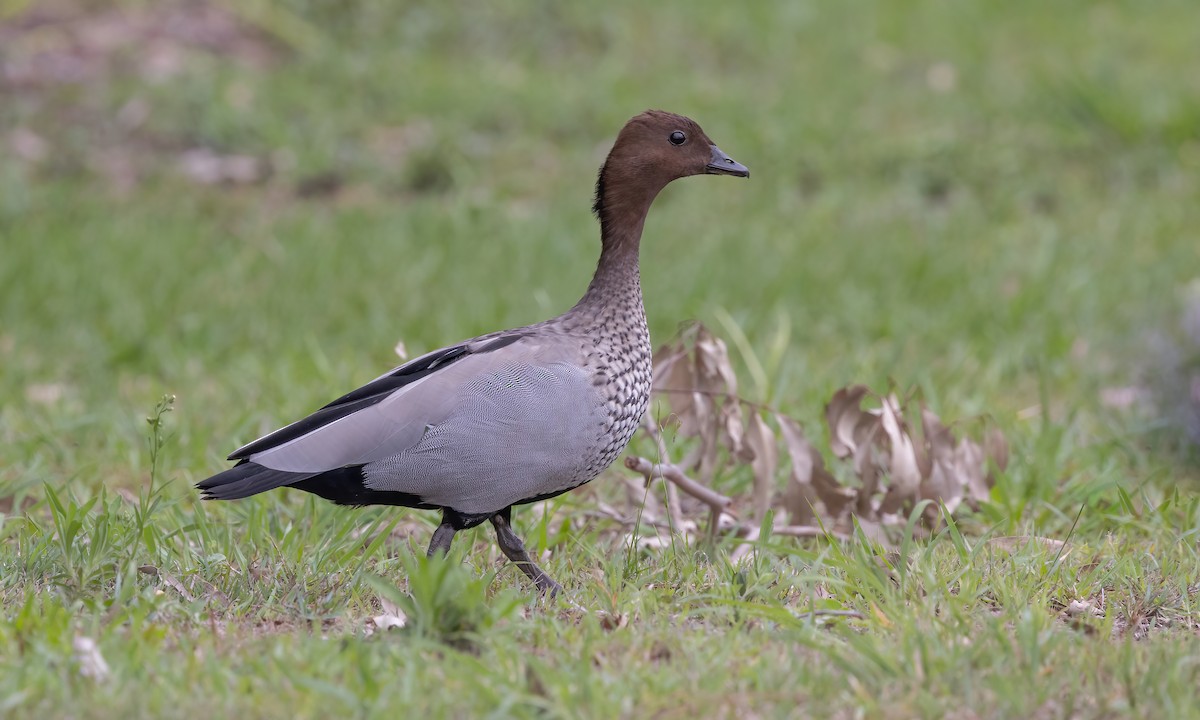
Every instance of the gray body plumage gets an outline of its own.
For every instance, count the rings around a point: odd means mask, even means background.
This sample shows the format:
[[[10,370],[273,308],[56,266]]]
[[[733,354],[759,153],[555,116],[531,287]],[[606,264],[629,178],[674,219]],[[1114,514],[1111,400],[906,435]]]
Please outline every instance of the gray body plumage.
[[[544,365],[515,362],[491,367],[462,385],[451,411],[444,419],[426,426],[426,431],[415,444],[364,466],[365,484],[370,489],[407,491],[434,505],[450,507],[463,514],[486,514],[540,495],[568,489],[590,479],[587,462],[602,442],[603,423],[594,388],[580,369],[563,363]]]

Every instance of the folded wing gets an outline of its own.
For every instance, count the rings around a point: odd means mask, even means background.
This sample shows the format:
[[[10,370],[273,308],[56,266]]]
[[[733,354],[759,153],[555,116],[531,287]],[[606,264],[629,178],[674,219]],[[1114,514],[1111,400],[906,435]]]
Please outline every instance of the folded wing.
[[[295,485],[341,502],[401,500],[395,504],[449,507],[465,512],[490,512],[531,497],[552,494],[587,480],[585,467],[604,433],[604,403],[591,378],[576,362],[569,362],[540,343],[518,334],[465,343],[422,356],[333,402],[309,416],[241,448],[229,457],[243,461],[236,467],[199,484],[212,497],[241,497],[284,485]]]

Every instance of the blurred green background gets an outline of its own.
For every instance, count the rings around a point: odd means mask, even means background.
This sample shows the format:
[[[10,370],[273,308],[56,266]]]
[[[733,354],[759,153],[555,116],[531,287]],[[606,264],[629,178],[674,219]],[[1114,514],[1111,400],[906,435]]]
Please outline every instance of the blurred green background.
[[[28,526],[9,525],[9,548],[45,515],[46,486],[84,497],[147,484],[146,415],[165,392],[178,397],[161,468],[181,523],[201,513],[189,484],[225,467],[224,454],[394,366],[397,340],[413,355],[478,333],[538,321],[568,308],[584,290],[600,249],[589,208],[596,170],[624,120],[648,107],[691,115],[727,153],[753,170],[749,182],[701,178],[673,184],[656,203],[646,229],[641,268],[652,335],[661,344],[684,319],[700,319],[735,346],[746,395],[796,415],[819,438],[822,404],[845,383],[918,388],[944,418],[992,415],[1015,447],[987,520],[1003,533],[1066,536],[1083,506],[1079,532],[1098,541],[1112,533],[1194,532],[1153,542],[1195,549],[1194,528],[1141,514],[1177,489],[1194,494],[1196,469],[1186,436],[1200,398],[1187,358],[1200,357],[1200,333],[1180,326],[1200,269],[1200,8],[1194,1],[823,2],[424,2],[0,0],[0,503],[30,503]],[[351,513],[280,492],[236,506],[206,509],[232,546],[246,542],[237,524],[302,512],[349,529]],[[22,604],[37,574],[14,553],[0,565],[6,610]],[[1020,692],[1000,692],[999,713],[1028,713]],[[557,511],[577,518],[590,501],[567,495]],[[111,577],[85,592],[102,606],[112,598]],[[858,678],[886,699],[889,679]],[[183,553],[177,573],[207,575]],[[62,591],[64,606],[78,608],[80,588]],[[109,611],[83,604],[92,627]],[[902,712],[945,712],[917,702]],[[215,542],[200,530],[191,546]]]
[[[56,442],[86,448],[87,472],[118,473],[130,462],[120,445],[138,445],[139,416],[164,390],[179,394],[185,472],[204,474],[227,448],[390,366],[397,339],[414,353],[492,329],[535,321],[569,307],[585,286],[597,254],[596,227],[587,211],[596,168],[624,119],[650,106],[693,115],[725,150],[754,170],[749,184],[691,181],[670,188],[654,209],[643,248],[646,300],[654,337],[665,340],[681,320],[727,311],[764,355],[778,333],[771,400],[809,417],[833,388],[850,381],[917,383],[962,413],[1008,414],[1039,403],[1039,382],[1066,411],[1088,406],[1102,383],[1130,384],[1148,324],[1169,324],[1181,286],[1200,272],[1200,74],[1184,71],[1197,61],[1200,33],[1191,2],[1159,3],[1134,13],[1120,3],[899,3],[615,4],[601,8],[553,3],[465,3],[439,10],[424,3],[257,2],[246,3],[33,3],[5,19],[0,224],[5,250],[0,272],[4,414],[7,477],[22,481],[32,458],[74,475],[81,464],[57,462],[53,448],[19,447],[40,428],[70,422]],[[63,389],[55,402],[30,403],[27,389],[44,384]]]

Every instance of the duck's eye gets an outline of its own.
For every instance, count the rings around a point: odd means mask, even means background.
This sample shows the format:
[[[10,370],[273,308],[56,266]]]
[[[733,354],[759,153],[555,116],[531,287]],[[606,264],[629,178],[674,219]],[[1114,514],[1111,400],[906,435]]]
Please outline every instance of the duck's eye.
[[[672,144],[677,146],[682,144],[687,140],[686,136],[683,132],[679,131],[674,131],[669,135],[669,140]]]

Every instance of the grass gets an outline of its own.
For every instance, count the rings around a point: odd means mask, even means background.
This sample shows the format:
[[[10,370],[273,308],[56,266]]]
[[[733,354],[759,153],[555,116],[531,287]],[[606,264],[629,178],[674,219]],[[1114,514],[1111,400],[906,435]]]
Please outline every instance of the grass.
[[[1135,384],[1155,362],[1153,337],[1172,331],[1183,287],[1200,273],[1200,76],[1186,72],[1200,43],[1200,18],[1191,3],[681,3],[419,5],[278,0],[246,4],[239,31],[214,50],[183,49],[172,66],[152,43],[118,44],[84,81],[13,84],[0,110],[0,345],[0,711],[6,717],[212,716],[685,717],[1196,717],[1200,683],[1200,506],[1195,459],[1154,411],[1106,407],[1100,391]],[[642,267],[652,333],[663,342],[683,318],[741,330],[764,370],[746,391],[800,418],[819,437],[822,402],[847,382],[919,388],[944,418],[991,414],[1013,442],[1013,460],[982,510],[893,551],[867,542],[763,542],[739,569],[724,561],[733,544],[627,553],[611,526],[584,513],[621,493],[611,475],[548,504],[549,514],[516,513],[517,529],[549,556],[545,567],[589,613],[538,604],[484,531],[465,535],[445,564],[416,559],[435,522],[432,514],[376,508],[349,511],[283,491],[232,504],[200,503],[190,485],[223,467],[226,452],[393,366],[397,339],[413,354],[488,330],[535,321],[567,308],[585,287],[598,250],[588,204],[596,167],[621,122],[646,106],[687,112],[754,175],[748,183],[692,178],[665,191],[647,225]],[[258,158],[271,172],[257,183],[201,186],[180,174],[179,154],[197,147]],[[6,38],[0,61],[76,51],[53,25]],[[409,629],[372,633],[381,597],[407,602]],[[1064,551],[1033,543],[1009,553],[989,538],[1007,534],[1067,540]],[[94,638],[109,673],[89,678],[76,637]],[[47,141],[40,159],[19,148],[18,128]],[[820,608],[858,610],[864,620],[802,616]],[[117,5],[125,18],[156,11],[133,0]],[[749,482],[737,472],[717,480],[728,491]],[[81,2],[92,22],[113,10]],[[167,80],[143,74],[157,56]]]

